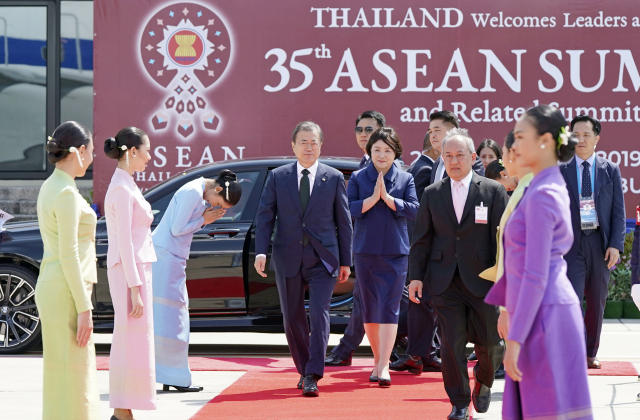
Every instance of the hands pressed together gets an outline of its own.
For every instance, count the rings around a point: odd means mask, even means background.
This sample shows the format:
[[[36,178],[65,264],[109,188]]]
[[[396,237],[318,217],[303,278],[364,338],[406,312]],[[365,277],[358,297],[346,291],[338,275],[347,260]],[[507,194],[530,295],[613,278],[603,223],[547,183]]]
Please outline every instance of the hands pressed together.
[[[204,226],[210,224],[223,217],[226,212],[226,210],[227,209],[210,207],[206,209],[203,213],[204,222]]]

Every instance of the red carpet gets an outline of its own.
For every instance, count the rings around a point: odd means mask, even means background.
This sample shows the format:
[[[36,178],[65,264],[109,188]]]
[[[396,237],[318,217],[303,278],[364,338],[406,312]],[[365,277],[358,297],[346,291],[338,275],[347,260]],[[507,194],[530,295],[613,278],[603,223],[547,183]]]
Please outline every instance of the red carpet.
[[[211,357],[190,357],[189,360],[191,371],[253,371],[257,370],[276,371],[282,371],[286,369],[293,369],[294,366],[291,358],[219,357],[215,358]],[[602,369],[588,369],[589,375],[600,376],[637,376],[640,372],[637,372],[632,363],[626,362],[604,361],[602,364]],[[372,367],[373,360],[368,358],[353,358],[353,365],[349,368],[359,368]],[[109,370],[109,356],[97,356],[97,370]],[[327,368],[327,372],[342,371],[348,368]],[[469,363],[470,370],[474,363]]]
[[[451,407],[445,391],[440,373],[424,373],[420,376],[392,372],[392,388],[384,389],[367,381],[373,362],[372,358],[355,358],[351,367],[326,368],[325,377],[319,382],[320,398],[304,398],[296,387],[299,377],[290,358],[225,358],[189,357],[190,366],[193,371],[244,371],[248,372],[202,408],[191,420],[220,419],[357,419],[365,418],[384,419],[446,419]],[[635,376],[639,374],[631,363],[604,361],[600,370],[589,369],[589,375],[610,376]],[[98,370],[109,370],[109,357],[98,356],[97,361]],[[469,363],[471,377],[471,370],[473,363]]]
[[[387,389],[380,388],[376,383],[369,383],[368,379],[371,367],[356,366],[326,369],[325,376],[319,383],[320,398],[307,398],[301,396],[301,391],[295,388],[300,377],[293,367],[282,367],[265,370],[251,368],[246,374],[207,404],[194,416],[191,420],[220,419],[360,419],[364,418],[385,419],[445,419],[450,411],[451,407],[443,386],[440,374],[431,373],[418,376],[403,374],[392,374],[393,385]]]

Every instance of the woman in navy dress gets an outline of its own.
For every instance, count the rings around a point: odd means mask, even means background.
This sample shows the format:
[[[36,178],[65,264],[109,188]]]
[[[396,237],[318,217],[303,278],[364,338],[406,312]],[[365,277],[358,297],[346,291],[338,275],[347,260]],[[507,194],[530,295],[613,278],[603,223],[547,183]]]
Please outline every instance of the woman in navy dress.
[[[351,215],[355,220],[354,241],[353,248],[365,330],[374,355],[374,367],[369,381],[376,382],[381,386],[390,386],[389,359],[396,336],[402,294],[406,278],[410,245],[407,227],[407,220],[414,220],[419,207],[412,175],[397,168],[393,161],[401,156],[402,146],[395,130],[389,127],[384,127],[375,131],[371,136],[366,148],[372,163],[362,170],[354,172],[349,180],[347,191]]]

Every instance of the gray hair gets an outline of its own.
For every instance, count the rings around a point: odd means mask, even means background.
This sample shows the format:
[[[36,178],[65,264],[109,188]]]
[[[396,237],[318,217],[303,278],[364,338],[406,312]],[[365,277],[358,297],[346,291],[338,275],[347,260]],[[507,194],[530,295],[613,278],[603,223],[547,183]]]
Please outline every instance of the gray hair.
[[[447,141],[452,139],[454,137],[458,137],[465,143],[471,154],[476,153],[474,142],[470,136],[468,130],[463,128],[452,128],[446,132],[445,136],[442,141],[442,149],[444,152],[444,147]]]
[[[297,135],[300,131],[304,131],[311,132],[316,131],[320,138],[320,143],[322,143],[324,139],[323,132],[319,125],[312,121],[303,121],[298,123],[294,130],[292,134],[292,143],[295,143]]]

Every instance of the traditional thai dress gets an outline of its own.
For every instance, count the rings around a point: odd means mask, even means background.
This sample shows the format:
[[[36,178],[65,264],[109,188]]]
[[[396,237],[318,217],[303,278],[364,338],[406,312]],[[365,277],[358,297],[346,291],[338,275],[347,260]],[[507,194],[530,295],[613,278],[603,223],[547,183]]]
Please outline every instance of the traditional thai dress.
[[[111,348],[109,370],[109,395],[111,408],[136,409],[150,410],[156,408],[156,401],[152,282],[152,262],[156,261],[156,256],[152,241],[150,228],[153,218],[150,205],[144,198],[130,175],[124,170],[117,168],[113,176],[105,198],[105,213],[108,230],[109,246],[107,256],[108,280],[115,314],[113,338]],[[130,288],[138,286],[143,304],[143,315],[139,318],[130,317],[132,309]]]
[[[577,420],[593,418],[588,385],[584,329],[580,304],[566,273],[567,265],[563,257],[573,243],[568,191],[558,167],[554,166],[539,172],[530,184],[527,191],[507,223],[504,234],[505,252],[505,273],[486,296],[485,301],[490,304],[505,306],[510,318],[509,339],[521,344],[518,366],[523,373],[521,382],[515,382],[507,376],[503,398],[503,419]]]
[[[153,265],[154,327],[155,331],[156,381],[163,384],[187,387],[192,385],[191,374],[188,361],[188,354],[190,327],[186,281],[186,262],[189,257],[190,247],[194,233],[202,228],[204,222],[203,213],[206,207],[203,197],[205,187],[203,178],[199,178],[186,184],[175,193],[160,223],[153,233],[153,240],[158,260]]]
[[[100,418],[100,399],[97,384],[95,348],[92,335],[86,347],[77,346],[77,314],[93,309],[91,298],[92,289],[97,280],[95,243],[96,215],[78,191],[74,179],[64,171],[55,169],[51,176],[44,182],[40,190],[37,203],[37,214],[44,247],[44,252],[35,293],[42,326],[44,372],[43,395],[43,420],[91,420]]]

